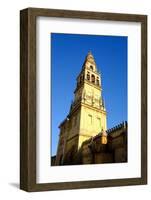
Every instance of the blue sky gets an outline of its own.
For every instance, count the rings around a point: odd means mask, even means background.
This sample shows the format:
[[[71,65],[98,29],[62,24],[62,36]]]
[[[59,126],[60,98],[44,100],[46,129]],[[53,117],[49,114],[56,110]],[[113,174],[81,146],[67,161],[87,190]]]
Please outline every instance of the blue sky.
[[[53,33],[50,35],[51,49],[51,72],[52,88],[51,95],[52,102],[51,109],[52,107],[51,120],[51,133],[52,145],[51,149],[52,151],[51,155],[55,155],[57,149],[59,130],[58,126],[65,118],[69,112],[71,102],[74,97],[73,93],[76,86],[76,78],[80,72],[84,61],[88,51],[91,51],[93,55],[97,65],[98,70],[101,72],[102,78],[102,83],[103,95],[105,102],[107,113],[107,128],[111,128],[125,120],[127,120],[127,46],[128,38],[124,36],[102,36],[92,35],[70,34],[63,34]]]

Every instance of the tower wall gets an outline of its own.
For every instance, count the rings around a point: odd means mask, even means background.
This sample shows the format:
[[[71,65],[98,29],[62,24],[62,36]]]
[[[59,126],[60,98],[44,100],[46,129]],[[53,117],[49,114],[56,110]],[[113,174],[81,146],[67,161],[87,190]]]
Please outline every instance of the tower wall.
[[[106,122],[106,112],[100,110],[89,106],[87,105],[82,105],[81,110],[80,124],[79,137],[79,141],[78,148],[80,148],[82,143],[86,140],[96,135],[102,131],[103,130],[101,129],[106,130],[107,127]]]

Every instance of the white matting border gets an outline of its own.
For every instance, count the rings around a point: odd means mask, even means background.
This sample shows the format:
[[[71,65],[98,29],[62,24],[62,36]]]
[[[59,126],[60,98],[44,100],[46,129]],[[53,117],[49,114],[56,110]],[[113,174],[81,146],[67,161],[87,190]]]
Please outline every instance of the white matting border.
[[[43,17],[37,17],[37,31],[36,29],[37,36],[36,40],[37,46],[37,94],[37,147],[36,154],[37,158],[36,169],[36,179],[37,183],[65,182],[72,181],[97,180],[126,178],[139,177],[141,176],[141,28],[140,23],[128,22],[119,22],[107,21],[72,19],[53,18]],[[51,95],[51,80],[50,67],[51,59],[50,57],[51,53],[50,34],[51,32],[64,33],[91,34],[89,35],[105,35],[128,36],[128,163],[87,165],[67,166],[62,166],[50,167],[50,147],[51,143],[50,130]]]

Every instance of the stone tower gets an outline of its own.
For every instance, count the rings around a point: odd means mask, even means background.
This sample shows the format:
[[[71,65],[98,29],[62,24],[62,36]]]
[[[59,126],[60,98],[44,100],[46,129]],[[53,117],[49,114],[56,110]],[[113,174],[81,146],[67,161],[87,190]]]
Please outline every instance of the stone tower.
[[[97,67],[93,56],[90,51],[86,57],[84,62],[80,73],[77,78],[77,83],[76,88],[74,92],[74,100],[71,104],[70,110],[68,115],[64,121],[59,125],[60,131],[59,140],[56,158],[56,165],[64,164],[63,163],[66,157],[72,159],[77,151],[79,151],[81,146],[84,141],[96,135],[102,131],[107,129],[106,111],[102,95],[101,76],[97,69]]]

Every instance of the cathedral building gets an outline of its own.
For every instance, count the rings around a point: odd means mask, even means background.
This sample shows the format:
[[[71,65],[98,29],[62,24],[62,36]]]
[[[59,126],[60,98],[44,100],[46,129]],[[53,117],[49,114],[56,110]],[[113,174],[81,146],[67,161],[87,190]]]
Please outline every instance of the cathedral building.
[[[57,152],[56,156],[51,158],[51,165],[68,165],[87,164],[108,163],[123,162],[127,162],[127,124],[128,123],[124,122],[116,126],[111,129],[107,130],[107,114],[105,105],[102,94],[102,90],[101,75],[97,68],[94,58],[91,52],[89,52],[84,61],[81,71],[76,80],[77,80],[76,88],[74,92],[74,99],[70,106],[70,110],[66,118],[59,124],[60,131]]]

